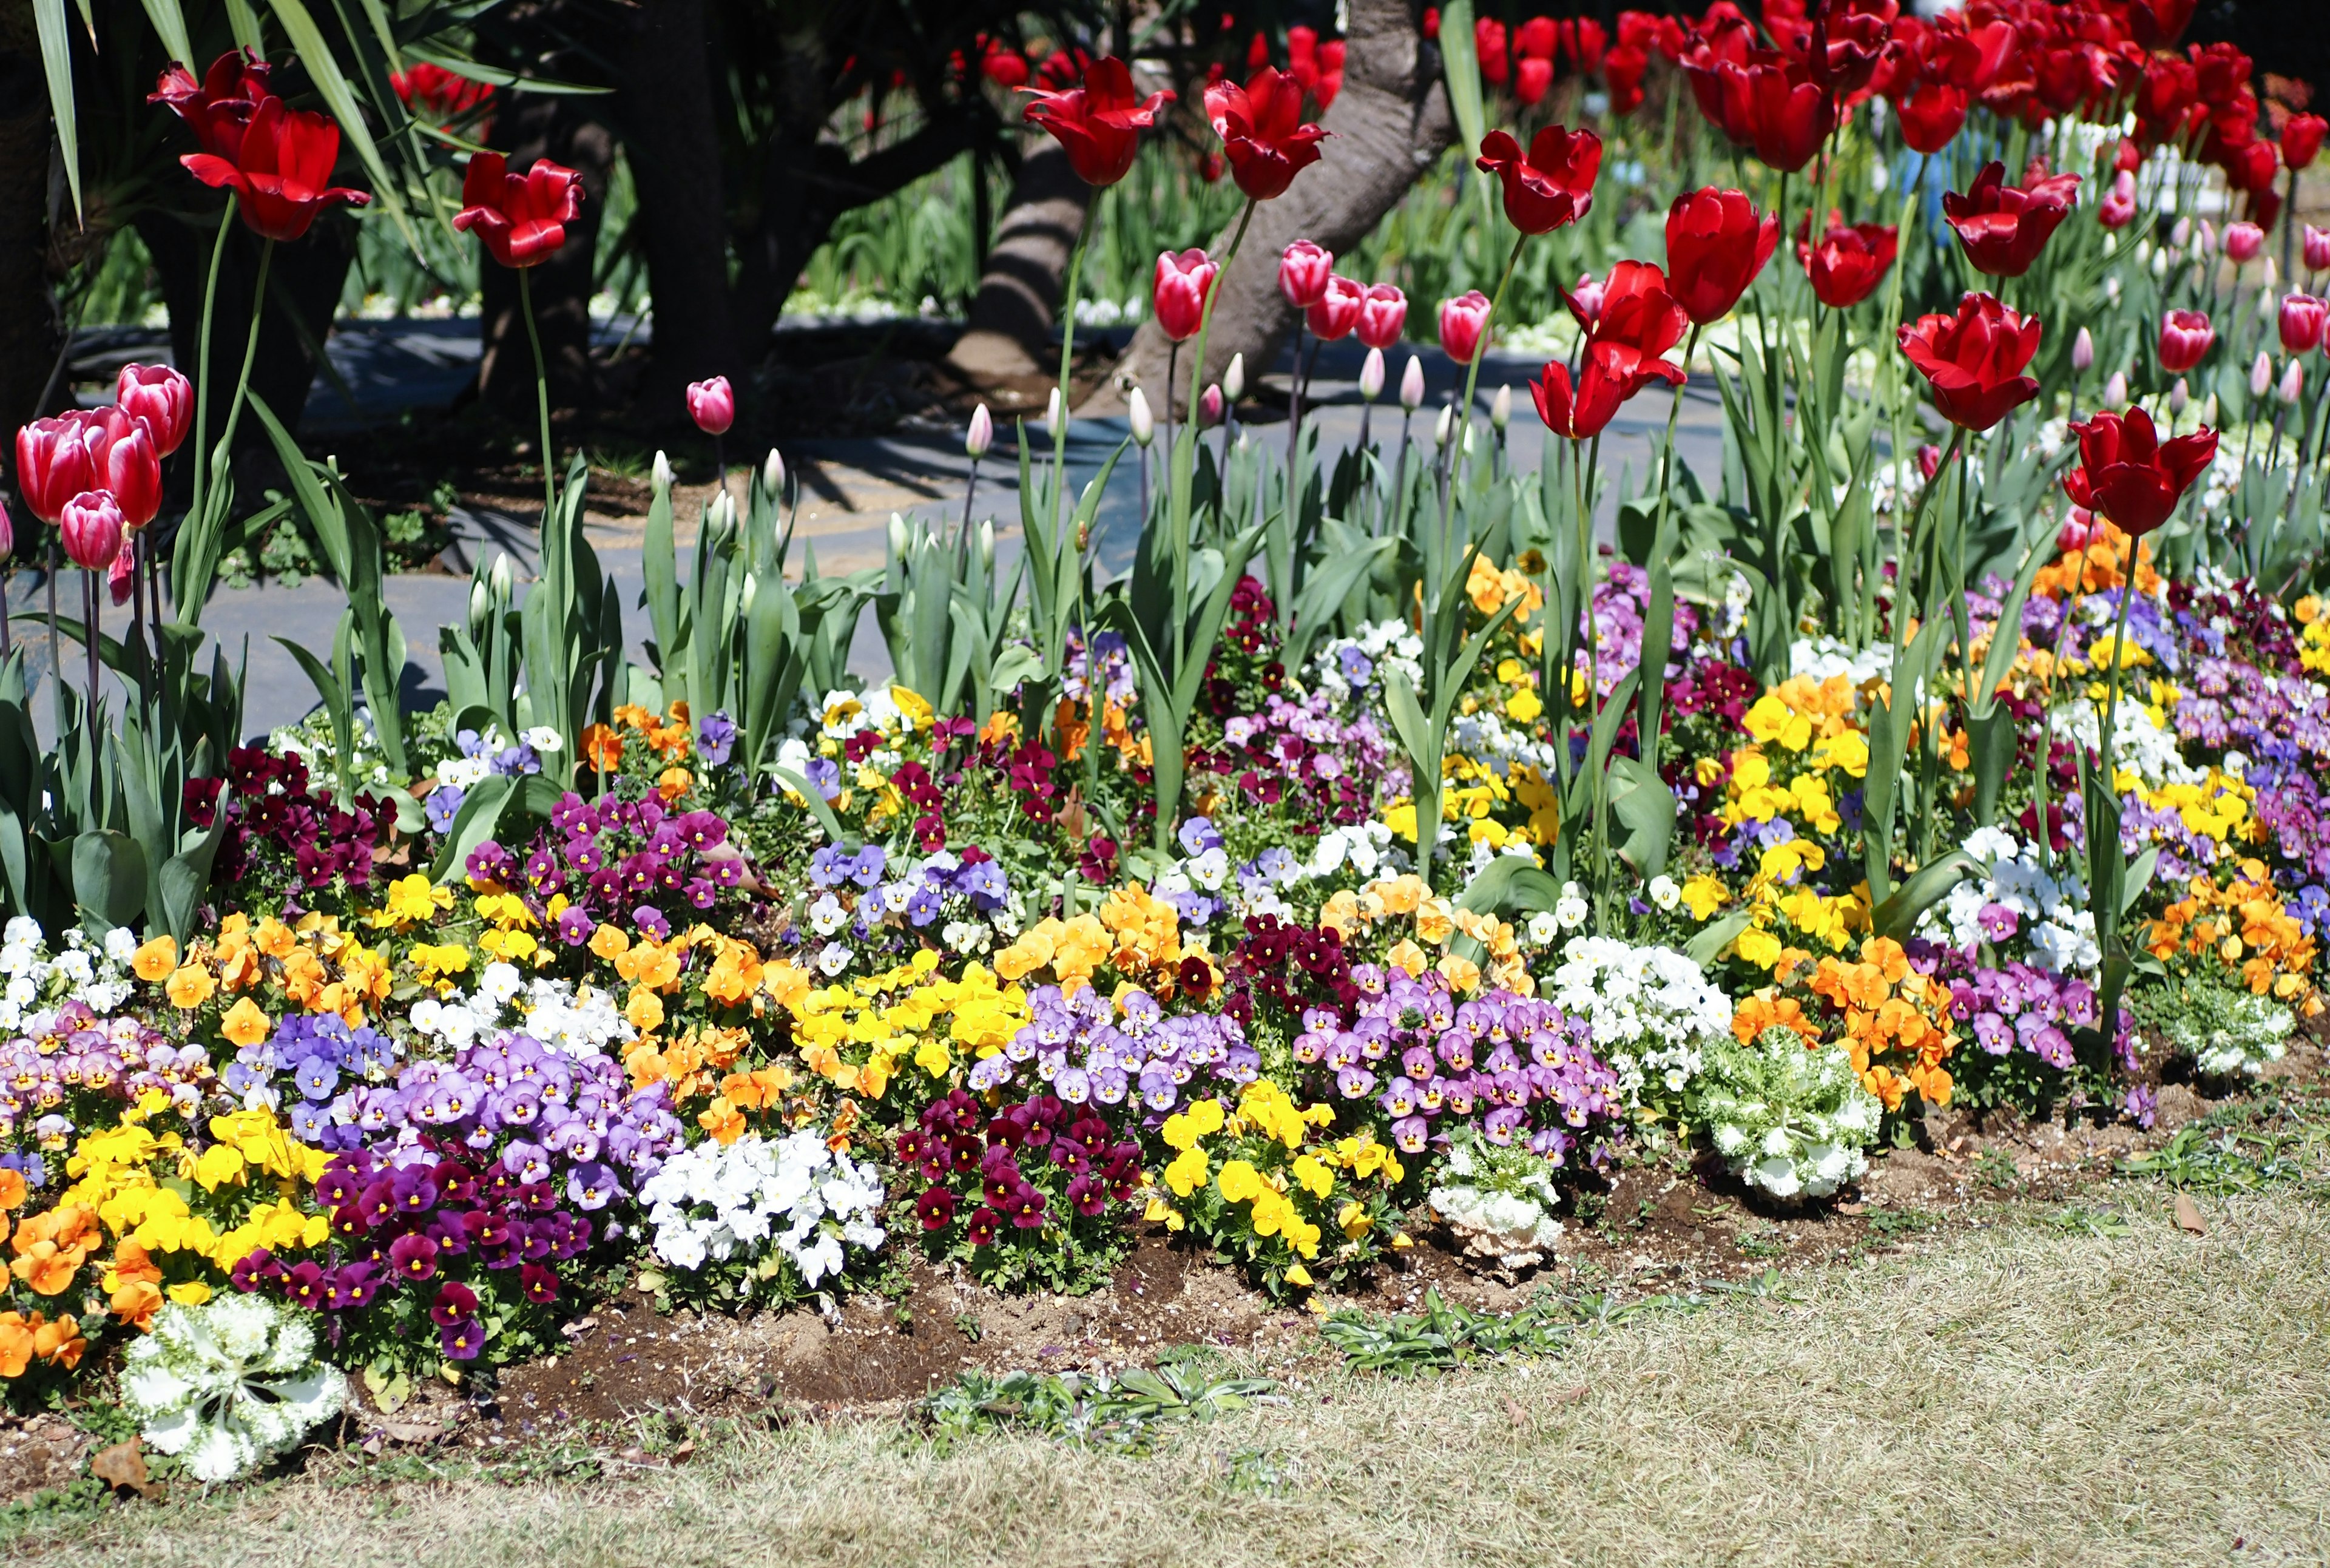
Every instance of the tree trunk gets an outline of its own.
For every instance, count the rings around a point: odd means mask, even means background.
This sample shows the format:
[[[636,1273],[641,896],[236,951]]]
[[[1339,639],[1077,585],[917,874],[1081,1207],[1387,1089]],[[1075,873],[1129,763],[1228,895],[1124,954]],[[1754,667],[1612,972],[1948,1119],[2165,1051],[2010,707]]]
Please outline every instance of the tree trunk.
[[[758,356],[740,353],[732,317],[727,272],[726,225],[704,0],[655,0],[616,41],[625,77],[621,100],[653,303],[649,370],[644,391],[648,409],[677,414],[685,385],[717,374],[735,374]]]
[[[1321,162],[1301,174],[1284,195],[1259,204],[1233,267],[1218,280],[1207,358],[1215,373],[1238,353],[1256,370],[1272,363],[1296,315],[1276,288],[1276,266],[1284,246],[1305,237],[1340,253],[1369,233],[1454,139],[1454,128],[1434,51],[1426,51],[1407,0],[1350,0],[1344,87],[1320,123],[1334,135],[1322,144]],[[1170,343],[1152,318],[1141,327],[1112,376],[1080,412],[1100,414],[1122,411],[1116,380],[1126,375],[1151,389],[1164,384]],[[1195,355],[1180,354],[1175,407],[1187,408]],[[1230,241],[1227,231],[1210,247],[1218,255]]]
[[[38,407],[61,347],[60,320],[46,276],[51,128],[33,6],[25,0],[0,0],[0,432],[9,432],[45,411]]]
[[[1070,259],[1086,220],[1091,190],[1074,171],[1057,140],[1040,131],[1027,140],[1005,213],[983,261],[980,284],[971,306],[966,331],[949,353],[950,363],[980,384],[1054,372],[1056,368],[1053,340]]]

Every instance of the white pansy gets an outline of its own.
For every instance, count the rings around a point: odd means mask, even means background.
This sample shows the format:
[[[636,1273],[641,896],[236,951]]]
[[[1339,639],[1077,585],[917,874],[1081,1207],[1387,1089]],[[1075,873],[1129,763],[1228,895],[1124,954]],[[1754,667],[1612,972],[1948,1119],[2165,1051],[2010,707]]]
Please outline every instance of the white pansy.
[[[845,1245],[870,1254],[886,1243],[886,1232],[876,1222],[886,1193],[872,1166],[829,1149],[818,1131],[803,1128],[774,1143],[749,1133],[726,1146],[709,1141],[677,1153],[640,1186],[639,1196],[654,1234],[653,1251],[668,1265],[694,1272],[709,1262],[753,1258],[773,1248],[790,1262],[806,1287],[816,1288],[845,1269]]]

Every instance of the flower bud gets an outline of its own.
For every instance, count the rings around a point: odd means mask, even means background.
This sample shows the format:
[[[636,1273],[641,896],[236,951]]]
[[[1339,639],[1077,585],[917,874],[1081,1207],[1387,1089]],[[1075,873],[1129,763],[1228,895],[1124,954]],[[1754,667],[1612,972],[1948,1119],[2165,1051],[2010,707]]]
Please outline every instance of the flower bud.
[[[0,561],[5,561],[13,555],[14,549],[13,524],[4,504],[0,504]]]
[[[2274,384],[2273,371],[2269,354],[2261,348],[2253,363],[2249,381],[2250,395],[2254,398],[2262,397]]]
[[[2269,324],[2277,321],[2278,308],[2274,290],[2269,286],[2259,291],[2258,302],[2258,314],[2260,320]]]
[[[966,454],[974,460],[984,457],[993,445],[992,418],[986,404],[982,402],[976,406],[969,423],[965,442]]]
[[[661,449],[656,452],[652,467],[652,481],[658,495],[668,495],[675,481],[674,471],[667,455]]]
[[[2268,254],[2264,258],[2261,272],[2264,290],[2269,292],[2278,287],[2279,280],[2278,261],[2272,255]]]
[[[983,573],[991,575],[994,566],[996,544],[994,525],[991,518],[981,520],[979,536],[979,549]]]
[[[1145,451],[1151,443],[1156,430],[1153,413],[1142,389],[1136,386],[1130,393],[1128,402],[1128,416],[1132,439]]]
[[[1444,448],[1449,442],[1454,428],[1454,410],[1452,404],[1444,404],[1436,416],[1434,437],[1435,445]]]
[[[1512,407],[1512,393],[1510,385],[1501,385],[1492,399],[1490,413],[1491,423],[1494,429],[1501,432],[1507,429],[1511,419]]]
[[[905,557],[910,541],[909,530],[902,513],[894,511],[890,516],[886,527],[887,542],[891,558],[901,561]]]
[[[2192,220],[2188,217],[2180,217],[2171,230],[2170,240],[2174,246],[2181,250],[2190,242],[2193,233]]]
[[[2168,404],[2172,416],[2181,416],[2190,403],[2191,394],[2186,378],[2180,376],[2174,385],[2169,394]]]
[[[1225,413],[1226,401],[1223,390],[1219,384],[1213,384],[1207,387],[1199,401],[1198,423],[1200,429],[1210,429],[1221,423]]]
[[[744,579],[739,597],[739,615],[749,616],[753,607],[758,594],[758,579],[756,574],[747,572]]]
[[[1046,423],[1048,434],[1056,443],[1064,439],[1067,417],[1061,390],[1056,385],[1050,390],[1046,414]]]
[[[1399,388],[1399,399],[1404,411],[1412,413],[1419,409],[1425,398],[1425,376],[1420,356],[1412,354],[1405,368]]]
[[[772,447],[764,460],[762,474],[763,489],[773,497],[781,497],[786,470],[783,461],[778,450]]]
[[[2128,386],[2126,373],[2115,371],[2107,382],[2103,393],[2103,404],[2105,407],[2116,409],[2125,407],[2128,399]]]
[[[2275,394],[2285,406],[2294,406],[2299,402],[2303,389],[2303,368],[2298,359],[2292,357],[2288,362]]]
[[[715,494],[710,508],[710,525],[724,535],[733,533],[736,526],[735,506],[732,494],[725,488]]]
[[[2219,249],[2218,236],[2213,224],[2204,217],[2198,224],[2197,238],[2199,252],[2204,255],[2213,253]]]
[[[499,604],[507,604],[514,591],[514,569],[508,555],[505,552],[498,554],[488,577],[494,601]]]
[[[2083,326],[2077,331],[2071,351],[2071,364],[2075,372],[2083,374],[2093,366],[2095,356],[2094,343],[2088,328]]]
[[[2319,272],[2330,269],[2330,229],[2318,229],[2309,224],[2303,227],[2302,256],[2308,272]]]
[[[1368,352],[1359,376],[1359,389],[1363,401],[1372,403],[1380,395],[1384,388],[1386,369],[1381,349],[1371,347]]]
[[[1245,368],[1242,351],[1234,355],[1224,375],[1221,385],[1226,398],[1230,404],[1235,404],[1242,396],[1245,386]]]

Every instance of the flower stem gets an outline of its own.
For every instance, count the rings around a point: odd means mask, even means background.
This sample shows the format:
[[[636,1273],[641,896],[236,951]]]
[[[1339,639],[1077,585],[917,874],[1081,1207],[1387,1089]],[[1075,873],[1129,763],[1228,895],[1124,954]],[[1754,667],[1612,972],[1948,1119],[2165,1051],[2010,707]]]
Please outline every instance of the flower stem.
[[[1520,253],[1530,235],[1524,231],[1517,235],[1470,356],[1458,423],[1452,430],[1445,461],[1450,479],[1442,494],[1442,537],[1444,551],[1449,546],[1453,531],[1453,507],[1457,463],[1461,461],[1463,436],[1469,430],[1480,366],[1489,343],[1492,329]]]
[[[548,531],[556,508],[555,471],[552,443],[546,368],[531,300],[530,267],[518,270],[522,310],[535,364],[540,430],[540,453],[545,484],[545,508],[542,528]],[[725,475],[724,465],[717,477],[725,493]],[[715,436],[715,463],[719,462],[718,440]]]
[[[232,444],[246,397],[265,308],[269,276],[275,241],[270,239],[263,241],[244,356],[223,431],[210,456],[214,478],[223,481],[224,466],[231,461]],[[206,366],[203,375],[207,383]]]
[[[201,438],[207,433],[207,411],[209,401],[212,326],[218,280],[232,224],[230,213],[223,210],[205,286],[203,312],[199,329],[198,375],[196,385],[196,448],[190,520],[199,527],[205,515],[206,466],[202,461]]]

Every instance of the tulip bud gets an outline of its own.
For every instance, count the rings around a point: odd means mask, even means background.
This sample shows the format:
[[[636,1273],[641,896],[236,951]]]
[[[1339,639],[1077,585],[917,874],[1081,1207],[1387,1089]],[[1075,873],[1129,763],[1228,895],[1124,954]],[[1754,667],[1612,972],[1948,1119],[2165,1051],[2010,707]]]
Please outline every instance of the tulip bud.
[[[482,630],[490,613],[492,602],[487,581],[482,578],[473,579],[469,603],[469,618],[474,637],[482,634]]]
[[[2083,326],[2077,331],[2071,351],[2071,365],[2076,373],[2083,374],[2093,366],[2095,356],[2094,343],[2088,329]]]
[[[899,512],[893,511],[886,526],[886,536],[890,555],[894,560],[903,560],[906,555],[910,539],[910,533],[905,520]]]
[[[1461,443],[1461,451],[1465,459],[1471,459],[1475,451],[1475,428],[1468,421],[1463,424]]]
[[[1399,388],[1399,398],[1404,411],[1412,413],[1420,408],[1425,397],[1425,376],[1420,356],[1412,354],[1405,368]]]
[[[488,576],[489,584],[496,604],[507,604],[514,591],[514,569],[507,552],[497,553],[497,558]]]
[[[1510,385],[1500,385],[1492,401],[1490,413],[1492,426],[1501,432],[1506,430],[1511,420],[1512,406],[1512,394]]]
[[[2170,255],[2166,250],[2155,251],[2151,260],[2151,270],[2155,279],[2165,279],[2170,266]]]
[[[2303,228],[2302,257],[2309,272],[2319,272],[2330,269],[2330,229],[2318,229],[2309,224]]]
[[[2136,262],[2141,267],[2149,265],[2154,250],[2149,239],[2141,239],[2137,243],[2135,252]]]
[[[1435,445],[1444,448],[1450,441],[1454,426],[1454,412],[1452,404],[1444,404],[1436,416],[1434,437]]]
[[[674,470],[664,451],[658,450],[655,455],[652,467],[652,482],[658,495],[668,495],[675,481]]]
[[[2218,237],[2213,224],[2204,217],[2198,224],[2197,233],[2198,248],[2200,252],[2204,255],[2215,252],[2218,249]]]
[[[2171,231],[2170,241],[2180,251],[2189,243],[2193,233],[2193,226],[2190,217],[2180,217]]]
[[[786,472],[783,461],[778,450],[772,447],[767,454],[763,463],[762,477],[764,490],[773,497],[781,497]]]
[[[2269,324],[2277,320],[2278,308],[2274,290],[2268,287],[2260,290],[2258,302],[2258,314],[2260,320]]]
[[[980,527],[979,542],[980,556],[984,573],[991,575],[995,559],[995,531],[992,518],[982,520]]]
[[[1056,444],[1064,438],[1066,418],[1064,400],[1059,387],[1056,386],[1051,389],[1047,402],[1046,423],[1048,434]]]
[[[2277,397],[2286,406],[2294,406],[2299,402],[2303,389],[2303,370],[2299,360],[2294,357],[2289,360],[2277,389]]]
[[[757,575],[748,572],[744,576],[739,597],[739,614],[749,616],[757,596],[758,587]]]
[[[1200,429],[1209,429],[1220,424],[1224,416],[1226,402],[1222,387],[1217,383],[1208,386],[1199,400],[1198,423]]]
[[[2107,303],[2117,308],[2120,301],[2122,288],[2119,277],[2115,273],[2107,276],[2104,280],[2104,290]]]
[[[1359,379],[1359,390],[1364,402],[1372,403],[1382,394],[1385,382],[1385,365],[1381,349],[1370,347],[1363,362]]]
[[[2279,280],[2278,261],[2268,253],[2263,261],[2262,269],[2263,288],[2269,292],[2277,288]]]
[[[965,442],[966,454],[974,460],[984,457],[991,448],[993,441],[992,417],[983,401],[976,406],[969,423]]]
[[[2274,379],[2269,354],[2261,348],[2253,363],[2249,377],[2249,392],[2252,398],[2262,397],[2273,385]]]
[[[710,509],[711,526],[724,534],[733,533],[736,526],[735,505],[732,496],[725,488],[715,496]]]
[[[1154,415],[1143,391],[1136,386],[1131,391],[1128,401],[1128,417],[1132,440],[1144,450],[1151,446],[1155,432]]]
[[[1226,398],[1230,404],[1235,404],[1242,396],[1245,386],[1245,369],[1242,352],[1234,355],[1225,373],[1221,385]]]
[[[2189,404],[2191,396],[2187,380],[2181,375],[2174,385],[2169,394],[2169,407],[2172,416],[2181,416]]]
[[[0,561],[4,561],[13,555],[14,547],[13,525],[4,504],[0,504]]]
[[[2103,393],[2103,405],[2108,408],[2124,408],[2128,401],[2128,386],[2126,373],[2115,371],[2107,382]]]

